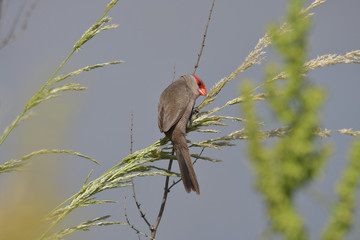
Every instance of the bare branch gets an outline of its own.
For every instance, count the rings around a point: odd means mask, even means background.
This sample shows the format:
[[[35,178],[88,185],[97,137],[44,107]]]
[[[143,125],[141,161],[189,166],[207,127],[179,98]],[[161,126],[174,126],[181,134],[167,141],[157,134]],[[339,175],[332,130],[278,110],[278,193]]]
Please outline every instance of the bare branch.
[[[151,225],[145,216],[145,215],[141,209],[141,205],[137,200],[136,196],[135,187],[133,180],[133,177],[131,180],[133,194],[133,198],[135,202],[137,208],[141,216],[145,222],[148,226],[151,231],[152,226]],[[131,130],[130,139],[130,151],[131,155],[133,152],[133,111],[131,111],[131,125],[130,132]],[[140,234],[140,231],[137,229],[133,227],[131,227],[131,223],[130,225],[128,219],[126,219],[128,223],[129,226],[137,232],[137,234]],[[126,209],[125,207],[125,211],[126,213]],[[125,198],[126,200],[126,197]]]
[[[165,184],[163,196],[161,206],[158,215],[157,219],[154,226],[152,227],[151,232],[152,232],[151,235],[152,238],[155,239],[156,233],[161,220],[166,203],[167,199],[167,196],[169,192],[169,187],[168,189],[169,183],[169,176],[167,176],[165,182]],[[170,173],[172,165],[173,160],[171,160],[169,161],[168,170]]]
[[[131,109],[131,127],[130,132],[131,130],[130,139],[130,154],[134,153],[133,152],[133,112]]]
[[[145,222],[148,226],[151,231],[152,227],[150,223],[147,219],[146,216],[141,209],[141,205],[137,200],[135,191],[135,187],[133,181],[133,179],[131,179],[132,184],[133,198],[137,207],[138,210],[141,216]]]
[[[151,239],[155,239],[151,237],[145,233],[142,232],[138,230],[135,226],[131,224],[127,214],[126,201],[126,196],[125,194],[124,203],[124,212],[127,224],[139,235],[141,235],[145,237]]]
[[[173,74],[173,81],[172,79],[173,83],[175,81],[176,73],[176,66],[174,63],[173,71],[174,69]]]
[[[193,74],[195,74],[196,70],[197,70],[198,66],[203,50],[203,49],[205,45],[205,41],[206,37],[209,24],[211,17],[215,2],[215,0],[213,0],[209,15],[207,23],[204,34],[202,42],[202,45],[200,51],[198,55],[197,61],[194,68]]]
[[[2,15],[2,10],[3,0],[0,0],[0,23],[1,21],[1,15],[2,17],[1,13]]]
[[[15,40],[25,31],[30,18],[38,2],[38,0],[34,0],[30,7],[29,8],[26,12],[21,26],[17,31],[19,21],[20,21],[24,8],[25,10],[26,1],[24,1],[19,9],[17,14],[10,29],[8,34],[6,36],[0,43],[0,48],[1,48]],[[2,4],[3,2],[1,0],[0,5],[0,12],[2,9]]]

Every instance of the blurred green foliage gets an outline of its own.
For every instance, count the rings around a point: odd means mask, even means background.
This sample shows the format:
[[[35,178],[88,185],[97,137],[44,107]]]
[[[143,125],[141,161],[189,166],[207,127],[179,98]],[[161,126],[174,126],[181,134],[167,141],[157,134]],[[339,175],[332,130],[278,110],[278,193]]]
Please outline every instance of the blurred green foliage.
[[[354,142],[350,149],[350,154],[348,164],[344,170],[341,178],[337,185],[336,191],[338,199],[337,200],[333,207],[331,216],[325,229],[323,234],[322,239],[327,240],[337,240],[344,239],[346,235],[351,228],[354,221],[354,212],[356,204],[356,194],[359,186],[360,180],[360,140],[358,137]]]
[[[246,101],[243,108],[245,116],[248,120],[247,127],[249,138],[249,154],[257,175],[257,187],[264,198],[270,223],[271,231],[280,234],[286,239],[302,240],[307,238],[303,220],[294,206],[294,193],[307,182],[315,177],[324,164],[328,152],[324,147],[317,143],[315,133],[319,123],[319,110],[323,101],[324,95],[321,89],[312,85],[305,75],[304,65],[306,60],[307,45],[306,40],[310,24],[309,19],[300,13],[305,1],[293,0],[289,2],[286,19],[287,25],[286,30],[273,26],[270,27],[270,36],[274,47],[278,52],[284,63],[282,67],[287,76],[286,80],[280,83],[278,81],[269,83],[265,85],[268,97],[267,101],[279,124],[289,127],[288,134],[266,146],[262,142],[256,122],[257,118],[252,101]],[[278,72],[278,68],[272,64],[267,67],[267,76],[266,81],[270,82]],[[242,87],[244,95],[249,97],[252,86],[246,82]]]
[[[319,129],[321,114],[320,110],[324,100],[324,91],[319,87],[314,85],[307,77],[307,40],[310,24],[310,18],[301,11],[306,1],[300,0],[290,0],[288,4],[286,19],[286,24],[281,27],[270,26],[269,35],[274,48],[279,55],[282,63],[281,67],[269,63],[267,69],[267,75],[265,81],[266,101],[276,120],[276,124],[283,126],[287,129],[287,133],[280,138],[265,144],[263,140],[263,136],[258,124],[259,119],[256,113],[254,102],[251,97],[253,87],[250,81],[246,81],[241,87],[245,100],[243,104],[243,113],[246,119],[246,129],[249,137],[248,146],[250,159],[256,174],[256,186],[264,200],[270,225],[270,232],[289,240],[301,240],[308,239],[304,220],[296,208],[294,196],[296,192],[307,183],[313,180],[324,167],[330,151],[329,147],[320,143],[317,138],[316,133]],[[337,191],[339,199],[334,208],[328,225],[324,232],[323,239],[329,240],[342,239],[349,230],[352,222],[356,189],[359,183],[360,171],[360,142],[356,141],[352,149],[349,165],[344,171],[343,177],[338,185]],[[280,71],[284,77],[282,81],[276,81]]]

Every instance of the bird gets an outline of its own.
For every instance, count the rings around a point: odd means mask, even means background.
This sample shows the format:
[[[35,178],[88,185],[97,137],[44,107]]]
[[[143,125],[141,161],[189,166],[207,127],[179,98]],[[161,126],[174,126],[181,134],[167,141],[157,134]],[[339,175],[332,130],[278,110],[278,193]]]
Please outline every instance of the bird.
[[[200,192],[199,186],[190,155],[186,138],[186,130],[192,114],[194,110],[194,106],[197,98],[201,95],[206,96],[207,91],[203,82],[195,75],[187,74],[189,75],[184,75],[170,84],[161,94],[158,104],[158,126],[161,132],[162,132],[171,140],[178,162],[183,184],[187,194],[194,190],[199,196]]]

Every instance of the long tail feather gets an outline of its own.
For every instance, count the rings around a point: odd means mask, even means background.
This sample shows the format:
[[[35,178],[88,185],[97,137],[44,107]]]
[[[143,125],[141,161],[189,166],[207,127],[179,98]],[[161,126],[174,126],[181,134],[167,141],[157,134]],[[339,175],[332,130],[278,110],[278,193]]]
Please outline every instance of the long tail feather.
[[[175,144],[175,150],[178,161],[182,179],[186,192],[190,193],[193,189],[197,194],[201,194],[200,193],[199,185],[197,179],[188,149],[185,138],[184,137],[184,142]]]

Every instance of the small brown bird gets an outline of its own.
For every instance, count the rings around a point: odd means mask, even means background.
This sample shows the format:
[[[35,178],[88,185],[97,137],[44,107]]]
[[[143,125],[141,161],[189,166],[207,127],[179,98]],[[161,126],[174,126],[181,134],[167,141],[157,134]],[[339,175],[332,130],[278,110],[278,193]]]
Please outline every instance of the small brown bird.
[[[174,149],[175,150],[183,182],[186,192],[190,193],[191,189],[200,195],[200,191],[196,176],[185,137],[187,124],[190,119],[196,100],[200,95],[206,95],[207,93],[206,89],[202,81],[194,75],[184,75],[172,83],[162,92],[158,105],[158,124],[160,131],[165,133],[168,138],[172,141]]]

